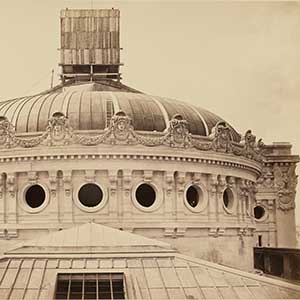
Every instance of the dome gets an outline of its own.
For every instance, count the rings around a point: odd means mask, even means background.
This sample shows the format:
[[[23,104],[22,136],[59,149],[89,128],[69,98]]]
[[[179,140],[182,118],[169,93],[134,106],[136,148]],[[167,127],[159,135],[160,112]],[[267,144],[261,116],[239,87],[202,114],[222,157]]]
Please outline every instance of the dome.
[[[174,115],[179,114],[188,122],[189,131],[194,135],[207,136],[211,133],[213,127],[219,122],[224,120],[214,114],[202,108],[176,100],[160,97],[147,95],[136,91],[121,84],[114,86],[108,86],[102,83],[90,83],[78,84],[56,88],[41,94],[4,101],[0,103],[0,115],[5,117],[15,125],[15,129],[17,133],[31,133],[44,131],[47,125],[48,119],[56,112],[61,112],[66,115],[69,119],[71,127],[75,130],[102,130],[107,126],[112,115],[118,111],[122,111],[132,119],[133,128],[138,131],[153,131],[162,132],[167,128],[169,121]],[[240,135],[229,125],[234,141],[240,141]]]

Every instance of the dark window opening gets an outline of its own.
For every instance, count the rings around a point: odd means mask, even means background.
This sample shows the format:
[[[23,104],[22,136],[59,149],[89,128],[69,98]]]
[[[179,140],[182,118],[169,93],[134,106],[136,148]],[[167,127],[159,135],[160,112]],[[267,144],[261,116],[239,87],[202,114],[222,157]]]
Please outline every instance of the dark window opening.
[[[80,189],[78,195],[79,201],[85,206],[90,207],[94,207],[98,205],[102,201],[103,197],[103,193],[101,189],[98,185],[90,183],[83,185]]]
[[[261,219],[265,214],[265,210],[264,208],[260,206],[256,206],[254,209],[254,215],[256,219]]]
[[[262,247],[262,235],[259,235],[258,238],[258,246],[261,247]]]
[[[39,185],[31,185],[27,190],[25,194],[25,199],[27,204],[32,208],[37,208],[41,206],[44,203],[46,195],[44,189]]]
[[[147,184],[142,184],[137,188],[136,193],[136,198],[139,204],[145,207],[149,207],[153,205],[155,201],[156,197],[156,193],[154,189],[151,185]]]
[[[198,188],[194,186],[190,186],[187,190],[186,195],[186,199],[189,205],[194,208],[197,206],[200,200],[200,196],[201,192]]]
[[[227,189],[224,190],[223,195],[223,203],[226,208],[231,209],[233,205],[233,194],[231,190],[227,188]]]
[[[76,299],[80,300],[91,299],[95,300],[102,299],[125,299],[124,285],[123,274],[121,273],[88,273],[82,274],[58,274],[57,280],[56,287],[55,299],[67,300],[72,299]]]
[[[63,72],[66,74],[74,74],[72,73],[81,74],[90,74],[91,70],[91,66],[89,65],[66,65],[64,66],[63,67]]]

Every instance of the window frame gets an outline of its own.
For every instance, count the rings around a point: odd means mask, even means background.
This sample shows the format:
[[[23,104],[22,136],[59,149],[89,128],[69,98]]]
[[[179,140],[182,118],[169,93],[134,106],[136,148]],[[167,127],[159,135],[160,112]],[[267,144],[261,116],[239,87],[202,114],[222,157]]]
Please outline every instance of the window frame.
[[[107,293],[107,291],[103,291],[102,297],[100,293],[101,283],[101,279],[103,285],[104,280],[109,280],[110,294],[110,299],[126,299],[125,276],[123,272],[86,272],[82,273],[82,272],[79,273],[71,272],[56,273],[56,279],[53,299],[74,299],[69,297],[72,296],[72,282],[81,282],[82,291],[78,293],[78,298],[85,299],[85,287],[87,282],[86,277],[94,277],[95,282],[96,284],[96,288],[95,292],[97,297],[92,299],[103,299],[103,294]],[[68,281],[67,293],[66,297],[62,298],[57,297],[60,293],[62,295],[67,292],[59,292],[58,290],[59,282]],[[115,291],[113,284],[114,281],[118,281],[122,282],[122,291]],[[122,294],[123,298],[114,298],[115,293]],[[72,281],[72,276],[77,277],[82,277],[73,281]],[[108,297],[104,299],[109,299]]]

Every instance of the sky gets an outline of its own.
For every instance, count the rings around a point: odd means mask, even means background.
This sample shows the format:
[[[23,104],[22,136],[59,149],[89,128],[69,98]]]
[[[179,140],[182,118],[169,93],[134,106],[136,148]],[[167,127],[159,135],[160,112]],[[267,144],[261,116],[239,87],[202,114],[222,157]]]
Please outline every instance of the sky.
[[[59,14],[61,8],[119,8],[121,12],[121,34],[123,83],[149,94],[169,97],[192,103],[216,113],[242,133],[251,128],[254,134],[266,143],[279,142],[290,142],[293,146],[293,153],[300,154],[300,98],[300,2],[254,2],[176,1],[141,1],[51,0],[0,0],[1,76],[0,100],[33,94],[49,88],[53,68],[55,83],[59,82],[58,72],[60,31]],[[297,213],[297,221],[300,226],[300,187],[296,197]]]

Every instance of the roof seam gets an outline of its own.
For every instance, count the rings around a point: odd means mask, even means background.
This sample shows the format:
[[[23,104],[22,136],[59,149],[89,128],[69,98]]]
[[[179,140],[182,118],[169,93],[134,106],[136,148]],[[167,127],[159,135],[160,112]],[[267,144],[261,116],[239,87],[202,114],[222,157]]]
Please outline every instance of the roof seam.
[[[205,120],[199,111],[196,109],[195,108],[193,105],[190,105],[191,109],[196,113],[201,120],[203,124],[205,129],[206,135],[207,137],[209,134],[209,130],[207,124]]]

